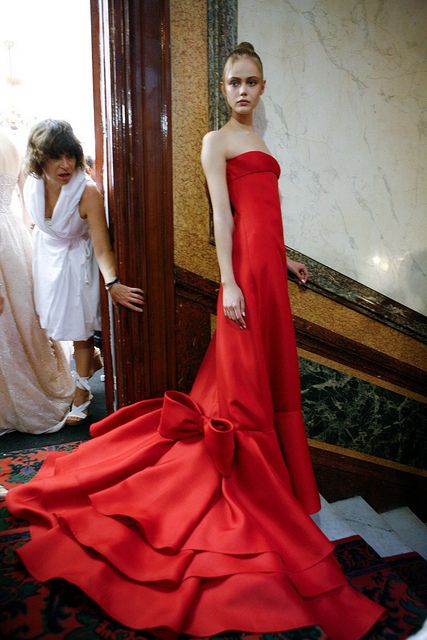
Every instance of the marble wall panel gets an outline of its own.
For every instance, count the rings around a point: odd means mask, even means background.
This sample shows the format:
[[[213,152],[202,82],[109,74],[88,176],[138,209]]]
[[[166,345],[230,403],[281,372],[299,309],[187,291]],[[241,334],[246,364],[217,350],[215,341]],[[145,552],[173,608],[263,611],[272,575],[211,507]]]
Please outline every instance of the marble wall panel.
[[[427,468],[427,405],[410,398],[304,358],[300,358],[300,365],[303,409],[309,437],[393,461],[421,468]]]
[[[252,41],[264,61],[267,89],[257,113],[257,124],[273,154],[279,158],[283,172],[280,185],[284,201],[285,233],[287,245],[417,311],[427,315],[427,165],[425,161],[427,86],[427,40],[425,36],[427,5],[423,0],[362,0],[356,3],[349,0],[238,0],[238,39]]]
[[[362,371],[358,367],[358,363],[355,359],[352,366],[338,362],[334,359],[320,355],[299,347],[297,350],[300,357],[319,363],[345,374],[375,385],[392,391],[396,393],[415,400],[423,404],[427,405],[427,395],[401,386],[397,383],[392,382],[376,375]]]

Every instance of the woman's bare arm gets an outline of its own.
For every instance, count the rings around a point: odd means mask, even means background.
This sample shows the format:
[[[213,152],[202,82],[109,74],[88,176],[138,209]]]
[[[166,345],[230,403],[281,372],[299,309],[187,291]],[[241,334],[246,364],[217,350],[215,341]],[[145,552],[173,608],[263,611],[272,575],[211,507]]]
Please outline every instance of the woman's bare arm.
[[[204,137],[201,158],[208,185],[213,212],[214,231],[218,260],[223,288],[223,303],[224,315],[246,329],[245,316],[245,304],[243,295],[235,279],[232,262],[232,239],[234,227],[234,222],[230,204],[226,178],[226,157],[217,132],[211,132]]]
[[[98,266],[106,283],[111,282],[117,278],[116,261],[111,245],[104,213],[104,209],[102,197],[95,185],[88,185],[85,190],[80,203],[80,215],[87,220],[90,229],[91,237]],[[108,289],[114,304],[120,304],[132,310],[142,312],[144,303],[144,295],[142,290],[134,287],[130,287],[118,282]]]

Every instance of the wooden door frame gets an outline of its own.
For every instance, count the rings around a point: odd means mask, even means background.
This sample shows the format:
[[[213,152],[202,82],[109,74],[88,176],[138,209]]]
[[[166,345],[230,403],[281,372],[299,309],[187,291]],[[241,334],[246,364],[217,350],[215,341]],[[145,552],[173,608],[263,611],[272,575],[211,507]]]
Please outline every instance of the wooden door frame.
[[[92,39],[97,177],[99,186],[105,189],[108,208],[109,225],[118,267],[118,274],[122,282],[145,289],[146,307],[143,315],[121,308],[113,311],[114,340],[111,341],[109,308],[106,294],[102,294],[103,340],[106,376],[106,402],[108,411],[145,398],[159,396],[167,389],[175,386],[174,298],[171,111],[169,0],[91,0]],[[113,381],[113,360],[116,379],[116,398]]]

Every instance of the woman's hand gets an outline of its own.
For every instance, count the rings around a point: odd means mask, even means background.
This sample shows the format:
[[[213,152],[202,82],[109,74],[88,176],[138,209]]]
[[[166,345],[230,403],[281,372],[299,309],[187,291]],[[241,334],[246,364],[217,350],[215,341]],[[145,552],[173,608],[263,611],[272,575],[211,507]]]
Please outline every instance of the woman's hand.
[[[244,297],[241,290],[235,282],[234,284],[223,285],[223,305],[224,315],[244,329],[246,328],[245,317],[245,304]]]
[[[144,293],[141,289],[127,286],[119,282],[112,285],[109,289],[109,293],[115,306],[119,305],[119,304],[135,311],[142,312],[144,305]]]
[[[305,284],[309,277],[308,269],[305,264],[297,262],[287,258],[287,269],[296,276],[300,284]]]

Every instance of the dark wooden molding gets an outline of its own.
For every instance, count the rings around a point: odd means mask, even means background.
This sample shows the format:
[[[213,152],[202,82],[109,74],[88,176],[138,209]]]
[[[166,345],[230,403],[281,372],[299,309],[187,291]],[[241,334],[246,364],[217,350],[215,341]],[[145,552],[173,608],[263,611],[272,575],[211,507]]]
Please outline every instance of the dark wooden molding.
[[[175,268],[176,320],[176,348],[177,388],[182,391],[189,392],[209,344],[211,337],[211,314],[216,313],[216,301],[218,286],[210,281],[178,267]]]
[[[143,315],[121,307],[114,311],[114,354],[117,391],[116,406],[122,406],[144,398],[160,395],[175,383],[173,259],[173,230],[172,185],[169,4],[167,0],[94,0],[100,26],[99,31],[102,70],[101,77],[103,143],[105,151],[104,166],[109,218],[120,279],[126,284],[142,288],[146,293],[147,305]]]
[[[180,295],[177,291],[176,300],[176,356],[177,360],[176,365],[177,373],[176,388],[181,391],[189,393],[203,358],[206,352],[211,339],[210,322],[210,314],[203,305],[199,305],[192,300]]]
[[[103,115],[103,88],[105,84],[105,79],[104,66],[105,58],[103,24],[102,17],[99,12],[99,0],[90,0],[91,20],[92,58],[92,72],[93,94],[94,118],[95,146],[95,181],[100,191],[103,192],[104,152]]]
[[[211,314],[216,314],[216,302],[219,289],[219,284],[175,265],[174,271],[175,273],[175,285],[177,294],[202,306]]]
[[[309,438],[310,452],[320,493],[329,501],[345,499],[359,494],[377,511],[383,511],[401,506],[409,506],[423,521],[427,521],[427,504],[425,498],[427,491],[427,471],[404,465],[315,440]]]
[[[427,382],[426,372],[414,366],[402,362],[377,350],[345,337],[300,317],[294,315],[294,322],[297,344],[301,348],[375,377],[389,383],[426,396]],[[179,267],[175,267],[176,296],[184,297],[196,304],[204,306],[209,314],[216,312],[216,301],[218,290],[218,284]]]
[[[322,356],[387,382],[404,388],[422,395],[426,395],[427,389],[427,375],[425,371],[396,359],[370,347],[364,345],[297,316],[293,316],[298,346],[308,351]]]
[[[104,70],[104,61],[105,57],[104,50],[103,22],[99,12],[99,5],[98,0],[91,0],[91,25],[92,47],[92,70],[94,114],[95,148],[95,181],[99,190],[103,192],[104,143],[102,107],[103,89],[105,83]],[[111,342],[110,315],[108,295],[103,286],[103,280],[100,274],[100,286],[103,354],[105,381],[105,403],[108,413],[114,410],[114,378]]]

